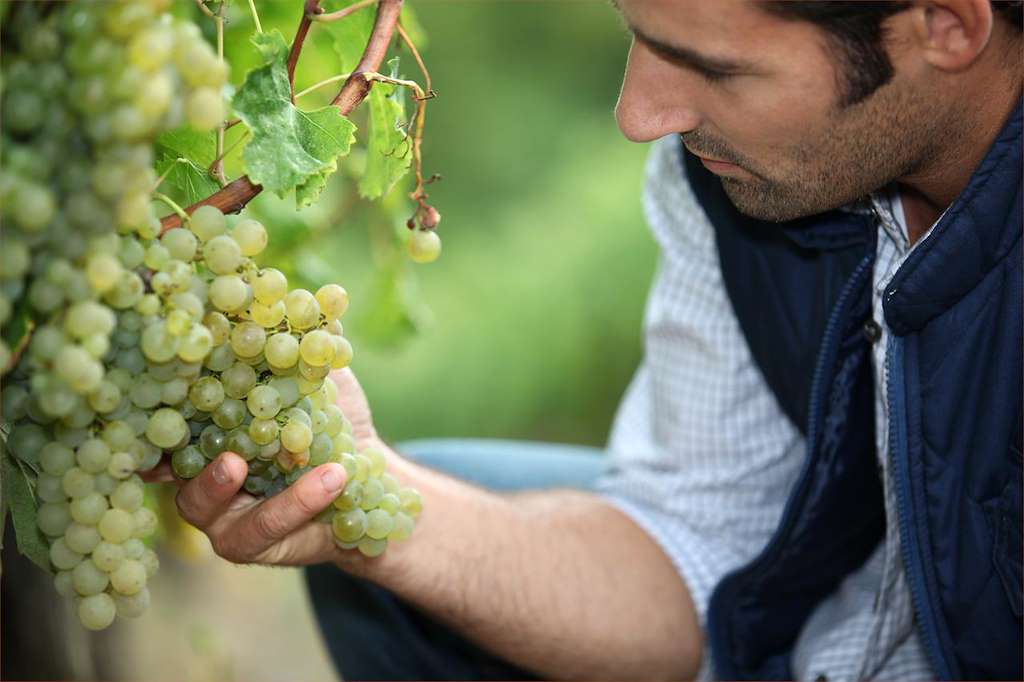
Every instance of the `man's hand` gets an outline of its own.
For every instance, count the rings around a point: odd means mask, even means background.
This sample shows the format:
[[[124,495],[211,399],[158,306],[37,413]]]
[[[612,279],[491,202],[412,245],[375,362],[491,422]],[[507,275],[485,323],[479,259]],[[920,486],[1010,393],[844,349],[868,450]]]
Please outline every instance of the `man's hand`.
[[[339,464],[329,463],[316,467],[276,496],[263,501],[239,491],[247,474],[247,463],[237,454],[225,452],[180,489],[177,499],[178,507],[183,518],[208,535],[216,553],[231,562],[283,565],[304,565],[337,560],[341,550],[335,545],[330,524],[313,521],[313,517],[330,505],[345,486],[346,472]]]

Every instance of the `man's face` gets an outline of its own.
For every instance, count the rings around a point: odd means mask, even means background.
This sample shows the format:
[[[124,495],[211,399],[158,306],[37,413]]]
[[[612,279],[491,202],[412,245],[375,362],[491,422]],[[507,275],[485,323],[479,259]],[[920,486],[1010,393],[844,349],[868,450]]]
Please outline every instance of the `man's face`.
[[[842,107],[842,68],[831,54],[824,31],[804,21],[785,21],[768,14],[752,0],[616,0],[616,4],[635,35],[615,116],[624,135],[632,141],[649,141],[677,132],[691,152],[703,158],[706,166],[721,179],[725,191],[740,211],[762,219],[781,221],[838,207],[916,170],[940,138],[941,116],[928,108],[928,89],[922,85],[918,65],[908,51],[890,50],[896,72],[894,79],[860,103]],[[899,30],[894,30],[891,41],[899,46]]]

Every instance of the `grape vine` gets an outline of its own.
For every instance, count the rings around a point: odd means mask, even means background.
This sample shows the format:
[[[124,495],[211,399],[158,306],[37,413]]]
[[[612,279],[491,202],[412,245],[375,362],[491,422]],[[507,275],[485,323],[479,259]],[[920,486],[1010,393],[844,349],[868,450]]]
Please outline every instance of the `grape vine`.
[[[290,46],[278,31],[264,32],[252,0],[253,46],[261,60],[227,103],[224,98],[229,70],[224,57],[225,0],[195,0],[202,19],[215,22],[216,48],[205,41],[195,22],[169,16],[169,0],[118,2],[81,0],[65,4],[3,4],[2,126],[0,216],[4,220],[0,258],[0,367],[3,379],[0,419],[0,521],[10,511],[20,552],[54,575],[55,589],[73,600],[80,623],[93,630],[145,611],[159,561],[148,541],[158,523],[139,474],[166,460],[179,478],[192,479],[225,449],[237,453],[250,464],[244,491],[254,496],[273,496],[319,465],[336,461],[349,475],[344,491],[316,521],[330,524],[337,546],[373,557],[411,534],[421,509],[419,494],[388,474],[382,452],[360,448],[328,374],[348,366],[354,354],[341,321],[350,301],[344,287],[329,283],[314,291],[291,289],[283,272],[256,263],[270,239],[262,222],[239,214],[259,192],[294,193],[299,207],[313,202],[357,138],[348,114],[369,97],[372,106],[367,171],[359,187],[368,198],[385,194],[411,166],[415,175],[408,255],[416,262],[429,262],[439,255],[438,210],[427,202],[420,154],[427,100],[434,96],[424,63],[400,23],[403,0],[363,0],[327,14],[316,0],[307,0]],[[378,8],[373,27],[354,70],[318,85],[345,80],[330,106],[308,111],[296,108],[295,74],[305,40],[314,25],[336,23],[374,4]],[[427,85],[380,72],[395,34],[412,52]],[[407,144],[407,157],[394,159],[396,104],[373,85],[412,90],[417,109],[396,135]],[[224,175],[225,131],[244,124],[241,155],[246,173],[230,181]],[[178,203],[165,186],[195,200]],[[173,211],[159,219],[159,206]]]

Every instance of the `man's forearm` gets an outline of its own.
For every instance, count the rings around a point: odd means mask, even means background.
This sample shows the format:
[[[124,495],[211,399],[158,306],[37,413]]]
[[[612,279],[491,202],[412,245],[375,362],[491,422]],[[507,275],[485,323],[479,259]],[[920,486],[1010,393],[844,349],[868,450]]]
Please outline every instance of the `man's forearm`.
[[[424,512],[411,539],[390,548],[382,557],[368,561],[355,557],[342,562],[342,568],[376,581],[483,647],[523,667],[552,678],[692,678],[700,661],[701,635],[690,596],[671,563],[649,536],[619,511],[595,495],[575,491],[557,490],[500,496],[396,458],[391,469],[407,484],[417,487],[424,496]]]

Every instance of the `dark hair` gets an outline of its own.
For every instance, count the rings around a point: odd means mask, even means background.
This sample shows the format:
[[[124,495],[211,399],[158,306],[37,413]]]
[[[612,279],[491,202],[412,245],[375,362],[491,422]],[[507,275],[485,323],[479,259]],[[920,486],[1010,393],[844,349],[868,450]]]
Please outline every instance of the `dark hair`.
[[[883,44],[884,31],[883,24],[886,19],[910,7],[911,2],[889,1],[823,1],[771,0],[761,4],[770,14],[784,19],[808,21],[822,28],[828,36],[834,55],[839,60],[842,92],[840,99],[841,106],[848,106],[864,100],[893,77],[893,67]],[[991,0],[994,11],[1010,22],[1018,31],[1022,30],[1024,2]]]

